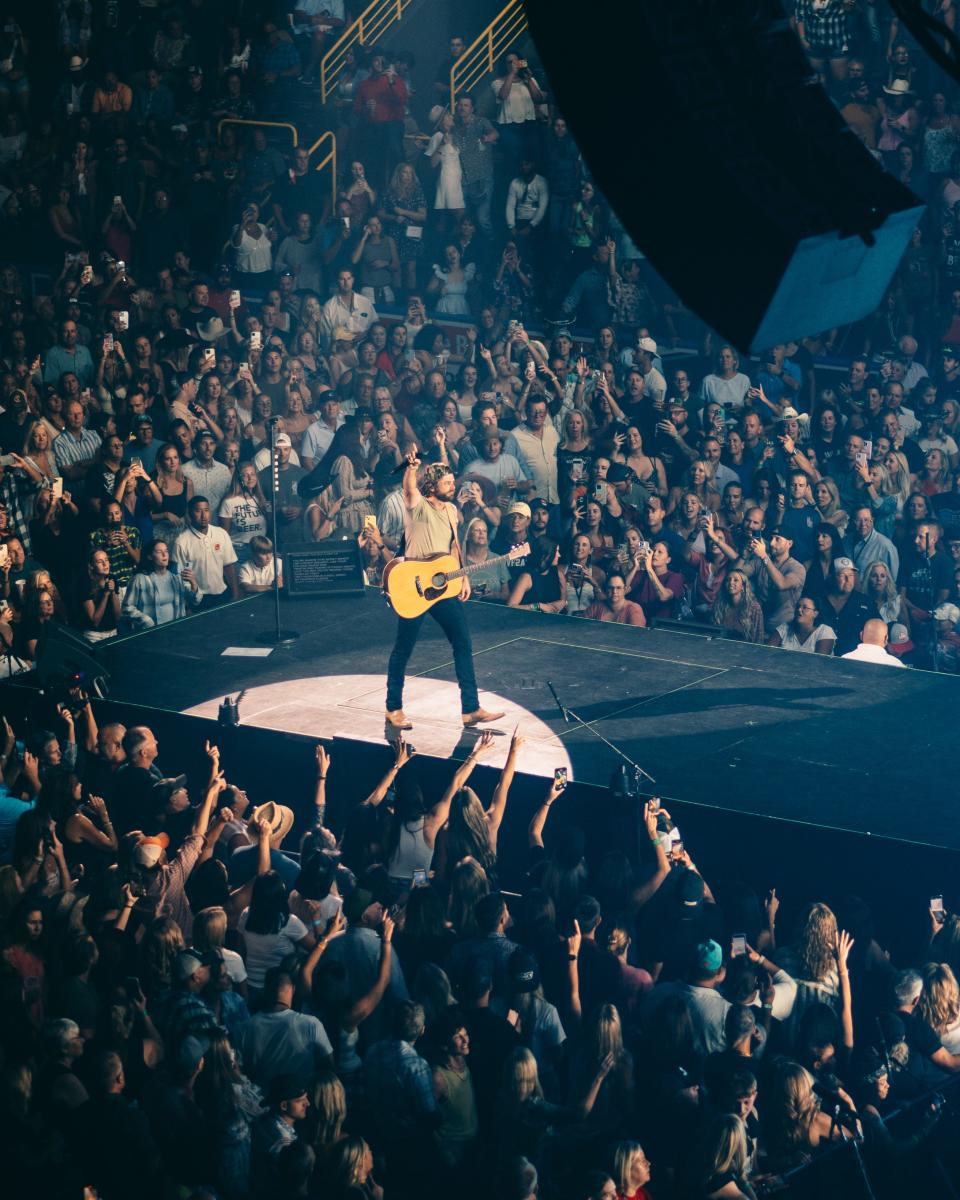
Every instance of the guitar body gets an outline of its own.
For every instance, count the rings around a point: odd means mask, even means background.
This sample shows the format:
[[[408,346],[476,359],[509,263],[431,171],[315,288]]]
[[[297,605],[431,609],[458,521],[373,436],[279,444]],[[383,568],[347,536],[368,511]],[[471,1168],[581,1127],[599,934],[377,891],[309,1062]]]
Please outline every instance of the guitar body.
[[[459,596],[463,582],[462,578],[449,579],[447,574],[458,570],[460,564],[451,554],[435,554],[424,560],[396,558],[390,561],[383,570],[382,587],[386,599],[398,616],[406,618],[415,618],[428,611],[431,606],[440,600]]]

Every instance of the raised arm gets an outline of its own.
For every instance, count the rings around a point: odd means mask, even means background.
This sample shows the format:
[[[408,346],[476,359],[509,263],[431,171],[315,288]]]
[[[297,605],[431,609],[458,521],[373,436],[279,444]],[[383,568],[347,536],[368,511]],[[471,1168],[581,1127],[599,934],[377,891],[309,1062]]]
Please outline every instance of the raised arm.
[[[651,877],[632,891],[631,908],[635,911],[647,903],[659,889],[670,873],[670,864],[663,844],[667,839],[666,835],[661,835],[657,827],[658,809],[654,809],[651,801],[645,801],[643,811],[643,824],[654,850],[656,861],[655,869]]]
[[[534,813],[528,826],[528,844],[531,848],[538,847],[543,848],[543,831],[552,805],[561,793],[564,786],[558,781],[554,779],[542,803]]]
[[[417,474],[420,464],[416,445],[411,445],[405,457],[406,465],[402,479],[402,492],[405,505],[409,510],[413,508],[421,501],[421,495],[417,483]]]
[[[374,790],[363,803],[376,807],[382,802],[400,770],[411,760],[415,753],[414,748],[406,744],[400,737],[395,744],[395,762],[389,769]]]
[[[465,760],[458,768],[450,784],[437,804],[424,817],[424,835],[431,841],[438,831],[447,821],[452,800],[458,791],[465,786],[478,760],[493,743],[493,732],[485,731],[478,740]]]
[[[498,833],[505,812],[509,790],[515,773],[517,756],[525,741],[514,729],[506,761],[503,768],[489,809],[486,814],[489,841],[491,852],[496,853]]]

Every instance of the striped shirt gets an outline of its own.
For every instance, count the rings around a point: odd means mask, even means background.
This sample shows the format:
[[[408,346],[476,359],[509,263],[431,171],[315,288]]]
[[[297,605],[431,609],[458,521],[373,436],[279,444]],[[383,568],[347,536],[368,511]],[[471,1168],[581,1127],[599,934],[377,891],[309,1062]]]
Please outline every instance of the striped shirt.
[[[85,462],[93,461],[97,456],[101,443],[101,437],[92,430],[83,428],[79,439],[70,431],[65,430],[56,437],[53,444],[55,461],[58,469],[62,471],[66,468]]]

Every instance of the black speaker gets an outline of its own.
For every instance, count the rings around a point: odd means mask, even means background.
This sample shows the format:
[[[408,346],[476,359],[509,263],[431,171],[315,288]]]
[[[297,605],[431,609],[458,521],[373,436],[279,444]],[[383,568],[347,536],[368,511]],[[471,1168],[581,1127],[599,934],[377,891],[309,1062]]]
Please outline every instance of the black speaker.
[[[591,6],[590,20],[579,22],[573,46],[569,26],[547,0],[526,0],[529,24],[557,101],[600,188],[639,247],[687,305],[741,350],[756,350],[864,317],[877,308],[923,211],[923,204],[879,165],[850,130],[817,81],[778,0],[647,0],[629,5],[603,0]]]
[[[284,588],[288,596],[319,595],[364,595],[365,587],[359,547],[354,537],[342,540],[329,540],[318,543],[303,543],[281,547],[281,556],[283,564]]]

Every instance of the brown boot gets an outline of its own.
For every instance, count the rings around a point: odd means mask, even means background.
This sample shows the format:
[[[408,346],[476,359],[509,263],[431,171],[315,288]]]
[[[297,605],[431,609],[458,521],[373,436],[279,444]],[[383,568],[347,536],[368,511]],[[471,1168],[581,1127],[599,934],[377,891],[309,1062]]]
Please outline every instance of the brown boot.
[[[495,722],[505,716],[505,712],[490,712],[481,708],[473,712],[462,716],[462,723],[465,728],[470,728],[480,724]]]
[[[386,721],[394,730],[401,731],[413,729],[413,726],[402,710],[386,711],[385,714]]]

